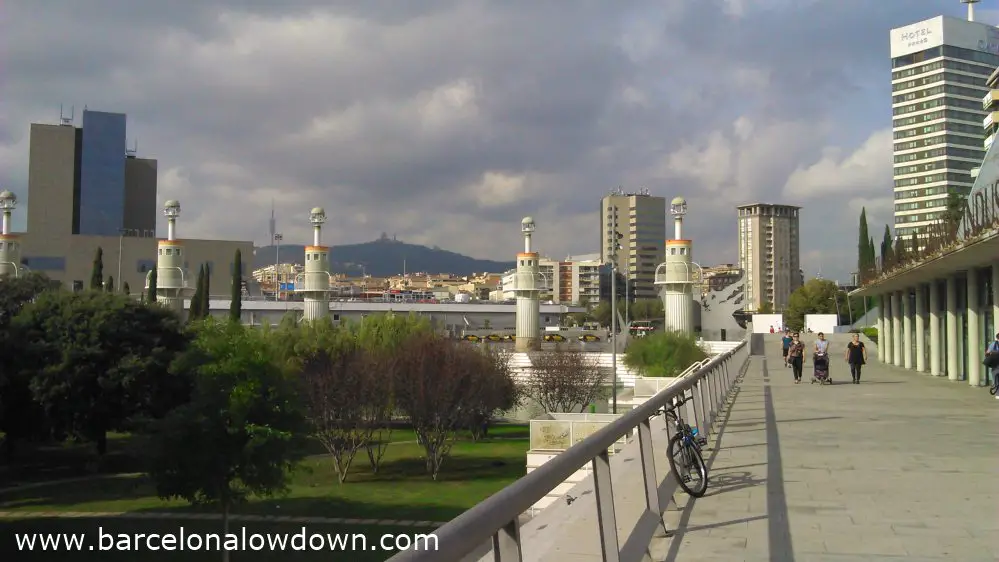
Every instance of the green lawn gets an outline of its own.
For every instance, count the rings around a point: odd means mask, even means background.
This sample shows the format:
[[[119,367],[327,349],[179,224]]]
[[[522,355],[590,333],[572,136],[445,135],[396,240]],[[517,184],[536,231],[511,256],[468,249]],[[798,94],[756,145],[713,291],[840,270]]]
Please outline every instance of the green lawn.
[[[129,552],[99,549],[110,546],[110,539],[99,540],[99,530],[106,534],[129,534],[133,545],[136,534],[165,533],[180,535],[182,526],[185,537],[197,533],[221,533],[221,523],[209,521],[170,521],[107,519],[24,519],[13,521],[0,520],[0,560],[33,562],[55,560],[66,562],[85,562],[125,561],[162,562],[171,561],[196,562],[205,561],[218,562],[222,556],[220,551],[165,550],[151,551],[145,549],[145,536],[141,540],[142,549]],[[238,551],[230,553],[232,562],[287,560],[292,561],[321,561],[382,562],[394,554],[380,548],[381,537],[385,534],[407,535],[410,540],[416,535],[430,533],[430,529],[371,526],[330,525],[283,523],[233,523],[229,532],[241,535],[244,526],[248,537],[255,533],[284,533],[291,535],[301,532],[304,526],[307,539],[314,534],[322,535],[327,545],[324,551],[292,550],[296,543],[289,543],[283,552],[265,548],[259,551]],[[44,552],[37,548],[33,551],[17,550],[18,533],[59,533],[86,534],[83,550],[71,552],[65,550]],[[336,550],[328,546],[332,534],[342,538]],[[364,539],[356,538],[352,534],[364,535]],[[158,545],[159,539],[154,539],[153,546]],[[366,541],[367,550],[361,550]]]
[[[247,514],[442,521],[449,520],[525,474],[528,443],[526,426],[506,426],[493,429],[489,438],[474,444],[465,437],[456,443],[437,480],[433,482],[424,470],[421,448],[416,444],[412,431],[395,430],[378,475],[371,472],[366,455],[362,451],[357,458],[346,483],[339,484],[328,455],[309,456],[294,473],[289,493],[282,497],[254,500],[237,508],[235,512]],[[0,511],[202,511],[215,509],[190,506],[179,500],[165,501],[157,498],[150,482],[142,476],[97,479],[84,482],[68,482],[0,492]],[[132,470],[138,469],[134,464],[120,463]]]

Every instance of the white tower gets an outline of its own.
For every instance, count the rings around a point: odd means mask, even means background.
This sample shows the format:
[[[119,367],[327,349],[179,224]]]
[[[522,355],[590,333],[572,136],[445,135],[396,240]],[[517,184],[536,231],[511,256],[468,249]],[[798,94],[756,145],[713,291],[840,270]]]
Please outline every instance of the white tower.
[[[524,251],[518,254],[514,288],[516,296],[516,329],[515,350],[520,351],[526,351],[538,348],[540,344],[540,292],[542,288],[538,284],[539,272],[539,254],[532,251],[531,238],[535,230],[535,224],[532,217],[525,217],[522,221],[522,232],[524,239]]]
[[[666,241],[666,253],[664,262],[657,267],[654,284],[662,286],[660,294],[663,301],[665,313],[665,330],[689,333],[693,333],[693,268],[699,266],[691,261],[692,242],[682,237],[682,220],[687,211],[686,201],[681,197],[676,197],[671,201],[670,212],[674,219],[674,239]]]
[[[156,294],[157,301],[181,314],[183,312],[184,296],[187,291],[186,274],[184,267],[183,245],[182,241],[176,239],[176,222],[181,210],[179,202],[175,200],[168,200],[164,205],[164,214],[167,218],[168,224],[167,239],[158,241]],[[147,274],[146,288],[148,289],[150,278]]]
[[[0,211],[2,211],[2,230],[0,230],[0,277],[8,275],[16,277],[23,273],[23,268],[20,264],[20,243],[19,236],[11,233],[11,216],[17,202],[16,196],[7,189],[0,193]]]
[[[978,3],[981,0],[961,0],[961,3],[967,4],[967,21],[971,22],[975,21],[974,16],[974,4]]]
[[[305,267],[303,287],[300,291],[304,293],[304,320],[311,321],[329,318],[329,299],[330,284],[329,261],[329,247],[321,244],[321,229],[327,218],[324,209],[319,206],[310,210],[310,222],[313,227],[313,244],[305,247]]]

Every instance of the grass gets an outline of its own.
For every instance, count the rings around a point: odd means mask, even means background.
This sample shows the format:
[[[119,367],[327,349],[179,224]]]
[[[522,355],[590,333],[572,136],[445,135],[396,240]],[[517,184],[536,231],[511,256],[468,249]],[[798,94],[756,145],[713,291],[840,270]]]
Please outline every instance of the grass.
[[[181,521],[69,519],[23,519],[11,521],[0,520],[0,559],[5,560],[30,562],[56,560],[79,562],[134,561],[155,562],[182,561],[186,562],[217,561],[221,559],[220,551],[164,550],[151,551],[146,549],[145,538],[140,539],[140,550],[133,547],[132,551],[99,550],[112,544],[106,537],[101,545],[100,532],[113,535],[128,534],[133,542],[137,534],[145,535],[170,533],[176,536],[181,534],[181,526],[186,537],[194,534],[221,533],[221,523],[211,521]],[[283,552],[269,548],[232,552],[231,559],[235,562],[259,562],[275,560],[312,561],[349,560],[353,562],[382,562],[395,553],[380,549],[381,537],[386,534],[407,535],[411,540],[416,535],[430,533],[430,529],[401,528],[384,526],[327,525],[286,523],[233,523],[229,531],[240,536],[245,526],[247,536],[257,533],[284,533],[290,535],[301,532],[304,526],[307,538],[314,534],[322,535],[327,545],[325,551],[293,550],[290,542]],[[64,549],[58,552],[17,550],[16,533],[86,533],[84,548],[71,553]],[[337,551],[328,546],[329,536],[338,534],[345,542],[339,542]],[[364,539],[354,538],[353,534],[363,535]]]
[[[446,461],[436,482],[425,473],[422,452],[411,430],[395,430],[378,474],[371,473],[366,455],[362,452],[356,457],[347,482],[339,484],[329,456],[318,454],[308,457],[293,474],[288,493],[282,497],[255,499],[237,507],[234,513],[372,519],[389,519],[443,521],[449,520],[525,474],[528,429],[524,426],[500,426],[490,431],[490,437],[474,444],[466,437],[455,443],[451,457]],[[216,512],[215,507],[191,506],[184,501],[159,499],[151,482],[143,476],[91,479],[85,483],[68,482],[0,491],[0,511],[23,511],[132,512],[141,511]],[[39,466],[43,454],[27,455],[31,465]],[[57,457],[64,462],[73,455],[61,450]],[[137,464],[118,463],[137,471]],[[60,474],[66,471],[52,470],[46,474]],[[128,446],[119,442],[119,450]]]

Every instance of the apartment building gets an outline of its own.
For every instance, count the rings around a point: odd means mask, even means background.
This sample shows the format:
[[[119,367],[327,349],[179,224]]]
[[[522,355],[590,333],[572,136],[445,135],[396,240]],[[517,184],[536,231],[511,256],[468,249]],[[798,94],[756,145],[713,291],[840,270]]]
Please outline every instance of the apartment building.
[[[777,311],[787,307],[791,293],[801,285],[799,233],[799,219],[800,207],[787,205],[754,203],[737,207],[739,226],[739,268],[745,272],[745,311],[755,311],[765,303],[770,303]]]
[[[656,269],[665,257],[666,221],[666,198],[653,196],[646,190],[636,193],[627,193],[619,188],[602,198],[600,208],[600,260],[605,263],[614,262],[618,270],[627,280],[632,298],[658,298],[658,291],[654,283]],[[620,248],[616,249],[614,244],[619,244]]]

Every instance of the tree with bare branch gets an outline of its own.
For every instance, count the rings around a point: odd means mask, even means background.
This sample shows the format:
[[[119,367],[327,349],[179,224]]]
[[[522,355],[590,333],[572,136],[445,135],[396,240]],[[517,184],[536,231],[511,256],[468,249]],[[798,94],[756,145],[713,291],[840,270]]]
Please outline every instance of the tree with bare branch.
[[[363,420],[366,407],[366,398],[372,395],[370,375],[363,365],[363,352],[349,334],[342,333],[305,359],[302,372],[309,417],[316,437],[333,458],[334,465],[340,484],[346,480],[353,459],[370,438],[370,432]]]
[[[522,392],[536,401],[547,412],[582,412],[588,405],[596,400],[606,397],[605,378],[594,356],[585,352],[558,345],[554,349],[531,354],[532,369],[527,382],[523,384]]]
[[[465,407],[467,414],[466,426],[471,434],[473,441],[478,441],[487,436],[489,426],[497,412],[514,408],[519,401],[519,389],[514,380],[509,364],[509,353],[492,349],[488,346],[483,346],[483,368],[478,375],[473,377],[466,393]]]

